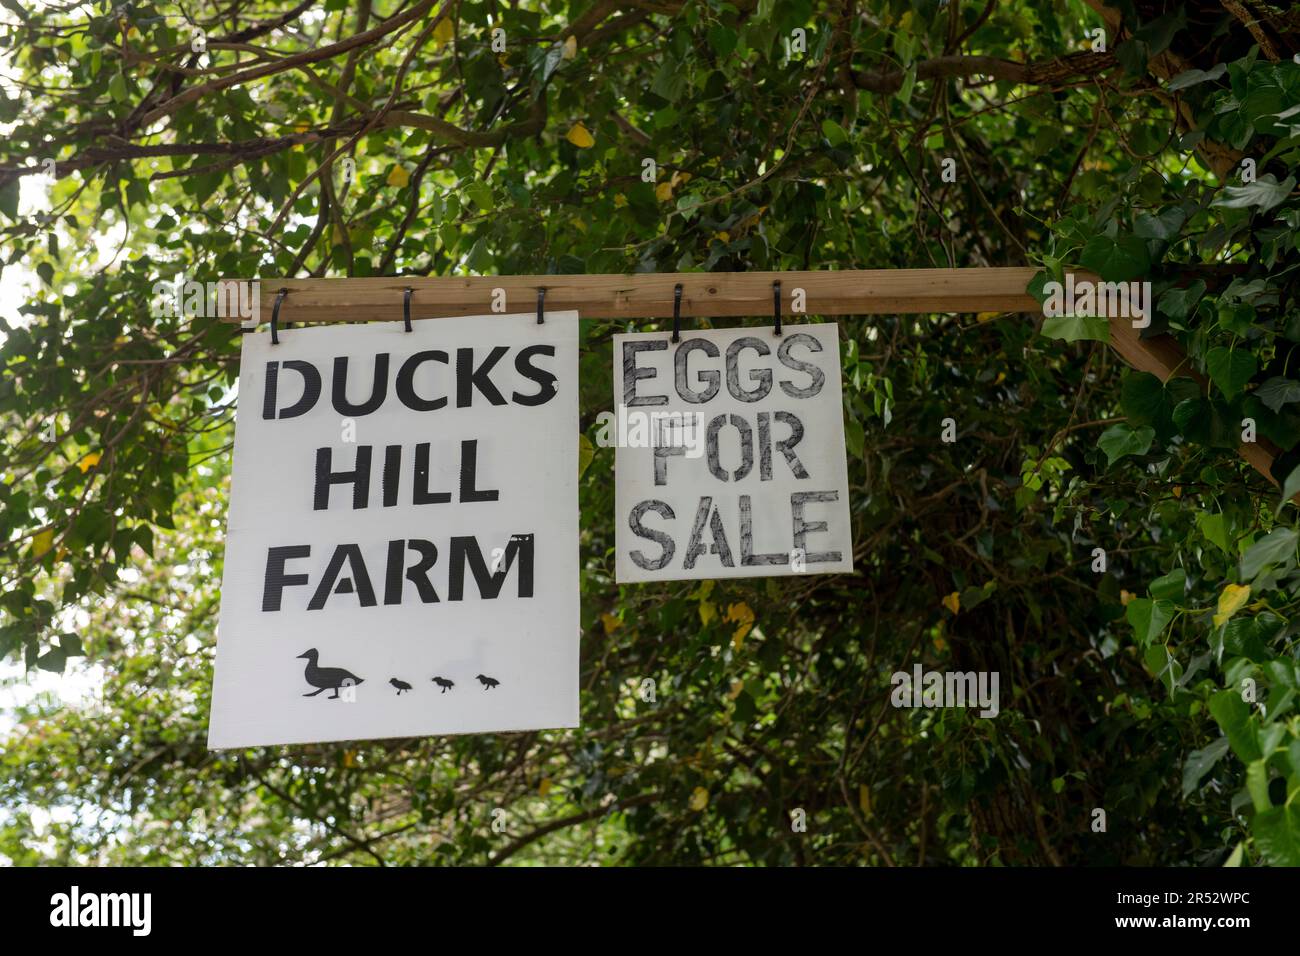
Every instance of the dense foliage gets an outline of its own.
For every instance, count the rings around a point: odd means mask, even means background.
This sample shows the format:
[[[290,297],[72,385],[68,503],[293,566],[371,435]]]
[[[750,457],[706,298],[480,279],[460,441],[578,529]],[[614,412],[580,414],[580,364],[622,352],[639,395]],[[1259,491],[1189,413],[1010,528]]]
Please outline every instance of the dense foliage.
[[[867,0],[618,0],[149,3],[0,1],[0,229],[7,282],[21,263],[40,285],[0,334],[0,657],[37,671],[89,670],[103,689],[77,707],[46,695],[12,710],[0,757],[0,859],[161,863],[428,862],[1300,865],[1299,581],[1296,508],[1237,454],[1249,418],[1287,496],[1300,488],[1300,307],[1296,302],[1300,215],[1300,16],[1276,3]],[[1040,283],[1077,267],[1153,282],[1159,310],[1147,335],[1173,334],[1188,361],[1170,382],[1128,370],[1105,344],[1106,323],[999,314],[842,320],[856,574],[621,588],[612,579],[613,450],[595,446],[582,474],[582,729],[570,731],[208,753],[205,742],[240,339],[228,322],[148,314],[156,281],[258,276],[813,269],[1040,264]],[[891,707],[890,674],[916,665],[1001,673],[1001,714]],[[583,320],[582,425],[594,441],[597,414],[612,407],[610,336],[634,325]]]

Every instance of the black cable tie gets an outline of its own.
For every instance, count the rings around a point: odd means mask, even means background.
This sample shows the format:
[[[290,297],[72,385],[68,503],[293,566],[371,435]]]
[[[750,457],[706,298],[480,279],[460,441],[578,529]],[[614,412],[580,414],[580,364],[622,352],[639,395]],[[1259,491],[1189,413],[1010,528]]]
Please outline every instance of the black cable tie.
[[[279,345],[278,328],[279,314],[282,302],[288,293],[288,289],[282,287],[278,292],[274,302],[271,320],[271,345]]]
[[[546,291],[546,287],[539,287],[537,301],[537,324],[544,324],[544,303]]]
[[[680,318],[681,302],[683,291],[683,287],[681,283],[677,283],[674,288],[673,326],[671,342],[675,344],[680,341]]]
[[[406,287],[404,291],[403,317],[404,321],[405,332],[409,333],[413,331],[411,322],[410,309],[411,298],[414,290],[410,287]]]
[[[774,329],[774,334],[779,337],[782,333],[781,314],[781,281],[776,279],[773,283],[774,316],[775,320]]]

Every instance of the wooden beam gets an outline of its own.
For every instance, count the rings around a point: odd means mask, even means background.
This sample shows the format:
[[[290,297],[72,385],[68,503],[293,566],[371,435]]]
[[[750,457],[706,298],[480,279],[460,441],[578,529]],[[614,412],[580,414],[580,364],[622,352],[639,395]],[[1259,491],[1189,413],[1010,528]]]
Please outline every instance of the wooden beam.
[[[412,288],[411,318],[421,319],[490,314],[503,289],[505,314],[534,311],[539,289],[544,289],[547,310],[575,310],[584,318],[668,318],[672,316],[675,285],[683,286],[682,318],[762,316],[773,313],[773,283],[780,280],[783,315],[790,318],[794,290],[803,289],[806,314],[824,316],[880,314],[1015,312],[1042,314],[1037,301],[1026,291],[1036,267],[993,267],[989,268],[703,273],[430,277],[294,278],[259,280],[261,321],[268,321],[279,290],[287,290],[279,317],[285,323],[313,323],[402,320],[404,289]],[[1192,368],[1178,342],[1169,336],[1142,338],[1128,318],[1110,318],[1111,345],[1127,364],[1165,380],[1176,374],[1190,376],[1205,385],[1205,378]],[[1279,450],[1264,439],[1239,446],[1239,454],[1276,485],[1270,470]],[[1096,276],[1076,272],[1076,279],[1096,280]]]
[[[717,273],[428,277],[376,277],[341,279],[259,279],[261,320],[268,321],[278,290],[288,289],[279,317],[283,323],[402,320],[404,288],[412,288],[411,315],[413,319],[491,314],[495,289],[505,290],[505,313],[531,312],[536,308],[538,289],[546,288],[545,305],[550,310],[576,310],[584,318],[664,318],[672,316],[675,284],[683,285],[682,317],[730,317],[771,315],[773,308],[773,281],[780,281],[784,316],[790,316],[793,289],[804,289],[808,315],[1039,312],[1037,303],[1025,290],[1038,269],[1031,267]]]

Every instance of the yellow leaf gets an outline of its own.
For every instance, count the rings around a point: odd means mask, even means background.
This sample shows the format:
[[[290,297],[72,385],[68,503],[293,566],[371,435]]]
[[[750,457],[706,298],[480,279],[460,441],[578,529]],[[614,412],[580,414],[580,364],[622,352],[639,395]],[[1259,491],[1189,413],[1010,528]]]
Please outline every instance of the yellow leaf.
[[[689,181],[692,177],[691,173],[679,170],[679,171],[674,172],[671,178],[671,184],[675,187],[680,184],[684,184]]]
[[[1136,596],[1132,593],[1122,589],[1120,595],[1121,605],[1127,606],[1134,598]]]
[[[623,621],[611,614],[607,612],[601,614],[601,620],[606,634],[612,635],[616,631],[623,626]]]
[[[960,611],[960,593],[955,591],[942,599],[942,604],[955,615]]]
[[[984,323],[997,318],[1001,313],[993,311],[988,312],[981,312],[976,315],[977,322]]]
[[[735,649],[739,650],[744,638],[754,626],[755,616],[753,610],[744,602],[729,605],[726,620],[737,624],[733,634],[732,642]]]
[[[306,133],[310,128],[310,124],[305,121],[300,121],[293,126],[295,133]]]
[[[347,768],[351,768],[355,766],[355,751],[349,750],[344,752],[344,766]]]
[[[726,231],[721,231],[714,234],[714,238],[723,243],[727,243],[730,242],[730,234]]]
[[[91,468],[95,467],[101,460],[101,453],[97,452],[91,452],[83,456],[78,463],[79,468],[83,474],[87,472]]]
[[[670,181],[665,181],[658,184],[655,189],[655,196],[660,201],[668,201],[672,199],[673,193],[673,187]]]
[[[437,25],[434,30],[433,36],[439,47],[443,46],[450,42],[454,35],[454,26],[450,17],[444,17]]]
[[[741,680],[736,680],[733,683],[727,696],[729,699],[734,701],[744,689],[744,682]]]
[[[707,790],[702,787],[696,787],[693,792],[689,804],[690,808],[697,812],[704,810],[708,803],[709,795]]]
[[[1172,487],[1172,492],[1175,498],[1181,498],[1182,490],[1181,486],[1175,486]]]
[[[1217,611],[1213,616],[1213,622],[1216,627],[1222,625],[1228,620],[1246,603],[1250,596],[1251,590],[1250,585],[1242,585],[1228,584],[1221,593],[1218,600]]]
[[[48,528],[39,532],[33,537],[32,544],[32,553],[34,557],[38,559],[50,550],[53,545],[54,532],[52,528]]]
[[[595,141],[592,135],[580,121],[570,129],[566,135],[566,139],[578,148],[589,148],[593,146]]]
[[[387,178],[387,183],[391,186],[398,188],[403,188],[409,184],[410,178],[409,172],[405,168],[400,165],[394,165]]]
[[[999,372],[996,377],[994,384],[997,385],[1001,384],[1006,378],[1006,372]]]
[[[574,224],[578,229],[584,233],[587,233],[588,228],[585,222],[581,219],[575,219]]]
[[[540,797],[545,797],[553,786],[551,779],[548,777],[542,779],[538,787],[538,793]]]
[[[572,59],[576,56],[578,46],[576,36],[571,34],[565,41],[563,51],[563,58],[567,60]]]
[[[870,817],[872,813],[872,808],[870,792],[870,788],[865,784],[860,784],[859,789],[859,802],[860,808],[865,816]]]
[[[699,606],[699,614],[703,625],[707,626],[716,616],[716,609],[712,602],[702,601]]]
[[[621,193],[617,193],[614,198],[614,204],[616,208],[622,208],[628,205],[627,197]]]

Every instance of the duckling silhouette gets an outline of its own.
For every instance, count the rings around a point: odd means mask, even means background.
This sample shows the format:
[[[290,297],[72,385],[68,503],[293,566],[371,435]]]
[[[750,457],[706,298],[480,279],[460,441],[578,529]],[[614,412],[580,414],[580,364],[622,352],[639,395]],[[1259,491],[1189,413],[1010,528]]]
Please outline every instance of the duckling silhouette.
[[[393,677],[389,682],[397,691],[397,695],[400,695],[404,691],[409,691],[413,688],[409,683]]]
[[[499,680],[481,674],[476,675],[476,677],[487,691],[500,685]]]
[[[441,687],[440,693],[444,693],[455,686],[453,681],[440,677],[435,676],[431,680]]]
[[[305,668],[304,677],[307,683],[319,689],[302,696],[309,697],[315,696],[327,689],[332,689],[334,694],[328,699],[338,699],[340,687],[359,684],[364,680],[341,668],[327,668],[318,666],[318,650],[312,648],[297,657],[308,661]]]

